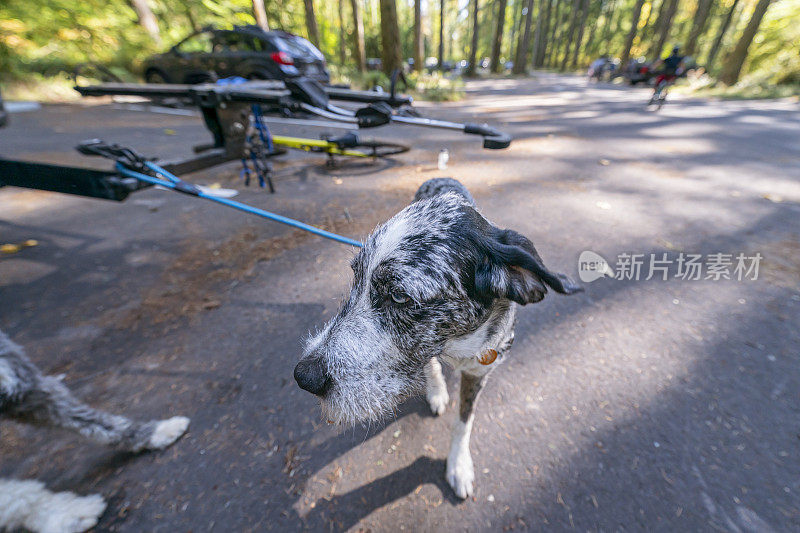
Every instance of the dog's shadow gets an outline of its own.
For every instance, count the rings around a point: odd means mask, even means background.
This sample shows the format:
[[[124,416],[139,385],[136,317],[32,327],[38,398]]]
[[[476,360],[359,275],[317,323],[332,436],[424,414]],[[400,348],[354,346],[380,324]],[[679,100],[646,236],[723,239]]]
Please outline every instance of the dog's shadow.
[[[374,511],[388,504],[414,493],[422,485],[431,484],[437,487],[442,500],[454,504],[460,503],[446,482],[444,474],[446,466],[445,460],[422,456],[409,465],[344,494],[319,499],[311,511],[301,518],[304,527],[314,531],[332,528],[336,530],[348,530]]]

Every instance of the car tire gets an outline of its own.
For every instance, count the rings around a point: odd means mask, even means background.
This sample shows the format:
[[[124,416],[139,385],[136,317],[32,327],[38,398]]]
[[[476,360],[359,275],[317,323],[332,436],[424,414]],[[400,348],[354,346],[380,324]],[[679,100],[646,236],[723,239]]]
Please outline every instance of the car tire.
[[[251,73],[246,76],[247,79],[252,81],[263,80],[267,80],[272,79],[266,72],[262,71],[256,71]]]
[[[188,74],[184,79],[183,83],[191,85],[211,83],[215,83],[220,79],[214,71],[208,71],[206,72],[200,72]]]
[[[161,84],[165,83],[169,83],[168,78],[161,71],[154,69],[150,69],[145,74],[145,81],[148,83],[157,83],[155,84],[161,83]]]

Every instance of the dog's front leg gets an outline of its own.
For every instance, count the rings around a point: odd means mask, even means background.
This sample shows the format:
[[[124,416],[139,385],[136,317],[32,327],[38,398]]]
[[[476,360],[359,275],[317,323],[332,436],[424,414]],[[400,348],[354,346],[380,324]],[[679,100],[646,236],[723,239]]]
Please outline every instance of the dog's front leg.
[[[449,400],[449,396],[441,365],[437,357],[433,357],[425,366],[426,388],[426,398],[433,413],[438,416],[444,413]]]
[[[486,380],[486,374],[478,375],[462,371],[461,376],[459,417],[454,424],[451,439],[451,446],[447,461],[447,469],[446,476],[448,482],[459,498],[465,499],[473,494],[474,478],[474,469],[469,447],[470,438],[474,417],[475,402]]]

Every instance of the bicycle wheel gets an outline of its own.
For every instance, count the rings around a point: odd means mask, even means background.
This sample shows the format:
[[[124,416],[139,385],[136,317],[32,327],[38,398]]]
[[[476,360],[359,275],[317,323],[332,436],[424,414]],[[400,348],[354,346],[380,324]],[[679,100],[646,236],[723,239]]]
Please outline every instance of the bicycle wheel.
[[[668,92],[666,88],[663,88],[661,92],[657,101],[657,109],[660,110],[664,104],[665,103]]]
[[[409,146],[397,143],[391,143],[369,139],[367,140],[359,140],[358,144],[352,148],[367,157],[388,157],[406,152],[410,150]]]

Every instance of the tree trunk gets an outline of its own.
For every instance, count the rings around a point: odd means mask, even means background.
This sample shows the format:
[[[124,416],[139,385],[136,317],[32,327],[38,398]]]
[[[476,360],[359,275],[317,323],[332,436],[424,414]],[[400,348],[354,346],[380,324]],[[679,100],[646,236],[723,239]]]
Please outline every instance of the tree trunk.
[[[338,44],[340,65],[345,65],[346,61],[346,31],[344,21],[344,0],[338,0],[338,11],[339,33],[339,40]]]
[[[477,69],[476,60],[477,62],[477,50],[479,34],[479,24],[478,20],[479,2],[478,0],[472,0],[472,22],[471,29],[472,27],[471,45],[469,59],[469,64],[467,68],[466,75],[470,77],[475,76]]]
[[[606,44],[606,49],[608,46],[608,42],[610,38],[610,34],[611,24],[615,14],[615,0],[610,0],[607,8],[605,11],[605,17],[602,30],[601,29],[600,37],[601,41]]]
[[[597,29],[599,24],[599,19],[602,14],[603,10],[603,6],[601,5],[599,10],[594,18],[594,22],[589,25],[590,30],[584,45],[584,55],[594,55],[594,42],[596,34]]]
[[[546,50],[550,43],[548,42],[547,37],[550,30],[552,5],[554,0],[547,0],[544,13],[542,30],[536,43],[533,64],[534,68],[540,68],[544,65],[544,61]]]
[[[439,36],[438,63],[439,70],[443,70],[444,58],[444,37],[445,15],[445,0],[440,0],[440,13]]]
[[[692,25],[686,45],[683,53],[688,56],[694,56],[697,42],[705,27],[711,8],[713,4],[713,0],[698,0],[698,4],[694,16]]]
[[[520,9],[524,4],[526,0],[514,0],[512,6],[512,26],[509,44],[510,58],[515,63],[518,50],[518,46],[519,34],[521,33],[524,20],[523,12],[525,8]]]
[[[570,68],[574,70],[576,68],[579,54],[581,50],[583,38],[585,30],[585,26],[588,15],[588,0],[583,0],[581,5],[580,22],[578,34],[576,41]]]
[[[645,0],[637,0],[634,6],[632,16],[631,27],[627,35],[623,49],[620,58],[620,69],[624,70],[630,58],[630,52],[638,29],[638,25],[641,15],[641,11]]]
[[[569,26],[567,32],[566,38],[564,39],[565,43],[565,49],[563,58],[560,67],[562,71],[566,70],[567,64],[569,57],[578,14],[582,0],[574,0],[571,10]]]
[[[554,16],[551,25],[551,31],[546,52],[544,63],[546,66],[551,67],[556,53],[558,43],[556,41],[557,30],[561,22],[561,7],[564,0],[553,0],[556,6]]]
[[[354,54],[356,58],[359,71],[364,72],[366,69],[366,61],[364,37],[364,31],[363,18],[359,4],[359,0],[351,0],[351,6],[353,15],[354,27],[353,37],[354,43]]]
[[[264,0],[252,0],[252,7],[254,15],[257,25],[266,31],[270,30],[266,13],[265,8]],[[188,2],[186,5],[188,6]]]
[[[664,0],[664,6],[659,14],[659,18],[656,23],[656,39],[650,49],[648,55],[655,59],[659,59],[670,32],[674,16],[677,10],[679,0]]]
[[[716,37],[709,51],[708,56],[705,62],[705,67],[707,72],[710,72],[712,68],[720,48],[725,35],[731,23],[737,7],[739,0],[734,0],[722,24],[719,29]]]
[[[131,0],[132,7],[133,7],[137,14],[139,23],[147,32],[156,43],[160,45],[162,42],[157,21],[147,1],[148,0]]]
[[[518,74],[522,74],[526,72],[526,66],[528,49],[530,41],[530,34],[532,19],[532,13],[534,4],[534,0],[528,0],[524,16],[525,25],[524,30],[519,36],[516,56],[513,69],[513,73]]]
[[[397,17],[396,0],[380,0],[380,18],[381,40],[383,71],[389,76],[393,71],[402,68],[402,63],[400,34]]]
[[[738,81],[743,64],[747,56],[749,48],[759,28],[765,14],[769,7],[772,0],[759,0],[747,25],[734,49],[726,58],[722,73],[719,80],[727,85],[733,85]]]
[[[543,29],[543,20],[545,6],[544,5],[544,0],[540,0],[537,7],[536,22],[535,31],[534,29],[531,56],[531,68],[535,70],[536,62],[536,58],[539,51],[541,36]]]
[[[507,0],[499,0],[498,5],[497,21],[493,41],[493,43],[490,64],[491,72],[496,73],[500,71],[500,60],[503,36],[504,31]]]
[[[319,35],[315,15],[313,0],[304,0],[306,24],[308,35],[308,39],[318,48],[320,47],[319,40]]]
[[[418,71],[422,71],[424,64],[424,50],[422,26],[421,7],[422,0],[414,0],[414,47],[413,51],[414,65],[414,70]]]

